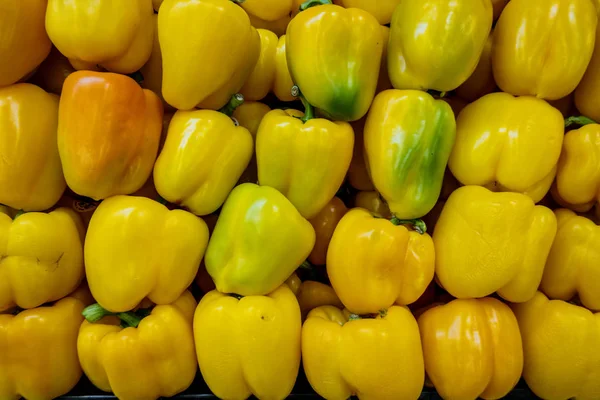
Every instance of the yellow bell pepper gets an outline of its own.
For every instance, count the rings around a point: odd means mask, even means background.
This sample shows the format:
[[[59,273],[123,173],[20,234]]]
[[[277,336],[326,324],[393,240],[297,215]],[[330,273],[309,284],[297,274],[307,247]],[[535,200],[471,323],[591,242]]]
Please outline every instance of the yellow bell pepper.
[[[259,57],[261,44],[257,31],[250,25],[250,21],[244,10],[229,0],[205,0],[181,2],[177,0],[165,0],[161,6],[158,18],[159,39],[163,58],[163,79],[162,92],[166,101],[175,108],[182,110],[188,110],[197,106],[217,110],[226,105],[232,95],[238,92],[252,72]]]
[[[249,14],[253,15],[262,20],[269,21],[275,21],[280,19],[291,13],[294,2],[293,0],[234,0],[234,2],[239,3],[244,10]]]
[[[318,307],[329,305],[339,308],[343,308],[343,304],[332,287],[320,282],[310,280],[306,280],[298,286],[296,295],[299,303],[300,308],[303,318],[312,310]]]
[[[365,209],[355,208],[346,213],[336,227],[327,252],[327,272],[332,286],[347,309],[356,314],[375,313],[396,303],[404,305],[415,302],[421,295],[434,277],[435,253],[432,239],[426,232],[421,220],[414,225],[421,232],[409,231],[404,225],[413,221],[402,221],[394,218],[390,221],[373,215]]]
[[[45,303],[61,299],[73,291],[84,278],[83,249],[85,230],[81,219],[74,210],[66,208],[59,208],[47,214],[35,212],[22,214],[14,220],[4,213],[0,213],[0,313],[15,306],[26,309],[37,307]]]
[[[147,317],[133,312],[111,314],[96,304],[86,308],[83,313],[87,320],[82,323],[77,342],[77,348],[81,365],[85,374],[95,386],[106,392],[113,392],[116,397],[123,400],[156,399],[163,397],[171,397],[187,389],[193,381],[197,370],[193,330],[193,318],[196,302],[190,291],[186,291],[171,304],[157,305],[150,310],[146,309]]]
[[[64,82],[69,75],[75,71],[67,58],[63,55],[54,47],[53,47],[49,55],[39,67],[36,71],[30,82],[35,84],[48,92],[60,95],[61,93]]]
[[[500,88],[505,92],[517,95],[531,95],[544,99],[555,100],[566,96],[576,88],[582,78],[591,58],[594,47],[597,20],[596,11],[592,2],[588,0],[512,0],[506,6],[495,27],[492,61],[495,80]]]
[[[267,296],[251,296],[240,298],[214,291],[204,296],[196,310],[194,318],[194,332],[198,362],[203,378],[212,392],[219,398],[235,400],[243,400],[253,395],[260,399],[284,399],[291,393],[298,374],[301,354],[301,317],[297,299],[285,283]]]
[[[77,69],[88,69],[98,64],[109,71],[126,74],[133,73],[141,68],[150,56],[152,49],[154,28],[152,0],[131,0],[127,2],[111,0],[106,0],[99,2],[75,2],[68,0],[48,0],[46,15],[46,30],[51,40],[61,53],[71,60],[72,65]]]
[[[363,208],[369,211],[376,216],[387,219],[392,218],[392,215],[387,204],[378,192],[374,191],[360,191],[355,195],[354,202],[354,207],[358,207]]]
[[[87,232],[84,249],[86,273],[90,289],[94,297],[102,307],[113,312],[124,312],[132,309],[147,297],[156,304],[169,304],[175,301],[193,281],[208,242],[208,229],[203,220],[183,210],[170,211],[162,204],[144,197],[126,196],[115,196],[101,202],[92,217]]]
[[[267,95],[274,85],[276,64],[275,63],[278,41],[277,35],[269,30],[261,29],[257,29],[260,38],[261,46],[260,54],[252,72],[240,90],[240,92],[246,100],[255,101],[261,100]]]
[[[61,98],[59,112],[58,147],[67,184],[75,193],[97,200],[120,194],[130,194],[140,189],[150,176],[157,153],[162,129],[163,108],[159,98],[152,91],[142,88],[131,78],[118,74],[87,71],[77,71],[66,79]]]
[[[397,5],[400,4],[401,0],[334,0],[335,4],[348,8],[357,8],[362,9],[372,14],[377,19],[380,24],[385,25],[391,23],[392,15]]]
[[[215,212],[223,203],[250,162],[253,150],[253,137],[246,128],[236,125],[230,117],[224,113],[211,110],[196,110],[192,111],[177,111],[170,123],[165,145],[156,162],[154,169],[154,181],[159,194],[169,202],[180,205],[197,215],[205,215]]]
[[[459,1],[437,0],[426,0],[422,1],[402,1],[396,8],[392,17],[388,56],[388,70],[392,84],[397,89],[431,89],[443,92],[454,90],[468,79],[475,69],[482,53],[492,25],[493,12],[490,0],[463,0]]]
[[[258,130],[256,141],[256,152],[259,183],[276,189],[285,195],[305,218],[312,219],[319,213],[334,196],[343,182],[352,158],[354,137],[351,125],[345,122],[333,122],[325,119],[313,118],[312,109],[306,102],[307,111],[304,117],[298,119],[298,110],[274,110],[265,115]]]
[[[447,304],[433,307],[421,314],[418,319],[421,335],[426,373],[441,397],[445,399],[500,399],[507,395],[516,385],[520,378],[523,368],[523,351],[518,323],[511,309],[505,304],[494,298],[455,300]]]
[[[338,197],[333,197],[321,211],[313,218],[309,221],[315,230],[316,236],[315,245],[308,259],[313,265],[326,265],[326,255],[332,236],[337,225],[341,219],[348,210],[343,201]]]
[[[370,13],[360,9],[344,9],[338,5],[326,4],[309,8],[295,16],[288,26],[286,36],[286,48],[288,65],[293,81],[297,84],[309,103],[318,108],[328,117],[336,120],[353,121],[360,119],[366,114],[373,99],[377,85],[383,48],[382,32],[379,23]],[[327,0],[316,0],[308,4],[306,3],[301,7],[310,6],[314,3],[327,3]]]
[[[555,108],[560,111],[564,118],[568,118],[573,115],[577,113],[574,101],[574,91],[572,93],[564,97],[557,100],[548,100],[547,102]]]
[[[47,0],[20,0],[3,2],[0,8],[0,35],[2,42],[0,49],[0,71],[0,87],[10,85],[24,78],[38,67],[50,52],[52,45],[45,28],[45,20]]]
[[[467,80],[456,89],[456,94],[462,98],[470,102],[474,101],[479,98],[494,91],[496,89],[496,85],[493,74],[491,57],[492,51],[493,36],[491,33],[484,47],[484,48],[476,68]]]
[[[241,126],[245,128],[249,131],[253,138],[255,138],[258,131],[258,129],[263,118],[271,109],[268,105],[260,102],[244,101],[244,103],[237,107],[233,112],[232,116],[239,124]]]
[[[600,204],[600,124],[588,124],[576,130],[571,130],[565,135],[562,152],[559,160],[556,181],[556,191],[560,199],[570,206],[577,208],[581,211],[587,211],[595,204]]]
[[[457,298],[475,298],[487,296],[495,292],[510,302],[526,302],[535,294],[541,280],[543,271],[557,228],[556,218],[550,209],[543,206],[536,206],[530,198],[518,193],[494,193],[482,187],[476,186],[464,186],[454,191],[445,204],[435,228],[433,238],[436,253],[435,270],[440,284],[452,295]]]
[[[596,31],[595,48],[590,62],[584,75],[575,91],[575,104],[580,113],[597,121],[600,121],[600,105],[597,99],[597,95],[600,90],[600,23]]]
[[[556,168],[561,151],[564,133],[564,121],[560,112],[542,100],[527,96],[521,97],[514,97],[506,93],[491,93],[465,107],[457,119],[457,128],[456,141],[448,164],[455,177],[464,185],[480,185],[495,191],[509,191],[523,193],[529,196],[536,202],[540,201],[548,191],[556,173]]]
[[[406,307],[394,306],[372,318],[360,318],[332,306],[323,306],[310,311],[302,329],[302,354],[303,366],[310,384],[319,395],[329,400],[345,400],[356,394],[359,398],[379,400],[392,399],[417,399],[421,393],[424,381],[424,365],[418,326],[415,319]]]
[[[279,37],[285,34],[288,25],[292,18],[292,15],[287,15],[277,20],[273,21],[269,21],[263,20],[251,14],[248,14],[249,19],[252,26],[257,29],[264,29],[268,30],[272,32]]]
[[[16,209],[22,209],[28,211],[39,211],[51,208],[60,198],[66,187],[57,145],[58,113],[59,101],[58,96],[52,95],[34,85],[24,83],[14,85],[0,89],[0,159],[2,163],[0,167],[0,203]]]
[[[408,91],[388,90],[377,95],[369,111],[364,130],[365,161],[374,185],[386,201],[392,213],[400,219],[420,218],[429,212],[435,204],[440,194],[445,168],[453,146],[456,132],[456,123],[450,106],[442,100],[436,100],[425,92],[413,90]]]
[[[158,17],[156,13],[153,17],[153,22],[155,27],[154,32],[154,39],[152,49],[152,51],[148,60],[140,70],[143,80],[141,86],[154,92],[163,102],[163,106],[166,108],[172,108],[164,99],[162,95],[162,76],[163,72],[162,65],[162,54],[159,42],[158,27]]]
[[[600,325],[600,313],[594,314],[584,308],[558,300],[550,300],[539,291],[531,300],[525,303],[512,305],[518,321],[523,342],[524,358],[524,367],[523,376],[530,389],[538,396],[546,400],[581,399],[597,399],[600,394]]]
[[[558,224],[558,230],[549,254],[541,283],[540,290],[553,299],[569,301],[577,294],[581,302],[587,309],[600,310],[600,263],[600,227],[590,220],[584,217],[578,216],[572,211],[565,209],[560,209],[555,211]]]
[[[292,94],[292,90],[294,83],[290,74],[287,62],[286,47],[286,38],[284,34],[278,40],[275,59],[275,76],[273,84],[273,92],[279,100],[286,102],[293,101],[297,98]]]
[[[265,295],[279,287],[308,256],[313,248],[315,241],[315,233],[313,228],[281,193],[270,187],[246,183],[238,186],[232,191],[223,207],[207,248],[205,260],[207,270],[212,277],[218,290],[223,293],[233,293],[244,296],[257,295]]]
[[[284,282],[297,297],[300,287],[303,283],[301,280],[298,276],[296,272],[295,272],[290,275],[290,277]]]
[[[50,400],[68,393],[79,381],[82,373],[77,354],[77,337],[83,318],[81,313],[85,306],[79,299],[67,297],[50,306],[41,307],[24,311],[15,316],[10,314],[0,314],[0,398],[4,400],[17,400],[21,398],[41,400]]]

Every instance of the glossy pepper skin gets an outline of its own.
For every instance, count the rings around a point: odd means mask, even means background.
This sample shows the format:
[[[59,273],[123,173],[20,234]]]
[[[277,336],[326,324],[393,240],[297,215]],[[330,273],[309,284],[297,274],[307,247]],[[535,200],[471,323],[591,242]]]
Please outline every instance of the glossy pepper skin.
[[[68,393],[78,382],[82,374],[77,354],[77,337],[83,318],[81,313],[85,306],[83,302],[73,297],[67,297],[50,306],[45,306],[24,311],[15,316],[11,314],[0,314],[0,398],[8,400],[17,400],[21,398],[45,400],[50,400]]]
[[[491,57],[492,55],[493,34],[490,34],[485,44],[476,68],[466,81],[456,89],[456,94],[460,97],[470,102],[474,101],[483,96],[492,92],[496,89],[496,85],[493,74]]]
[[[597,22],[596,10],[591,0],[512,0],[507,4],[498,21],[494,31],[494,45],[492,58],[494,77],[499,87],[505,92],[517,95],[530,95],[545,99],[554,100],[564,97],[574,90],[582,78],[593,52]]]
[[[600,90],[600,27],[597,27],[596,32],[595,46],[593,54],[587,69],[575,91],[575,104],[580,113],[596,121],[600,121],[600,105],[597,100],[597,94]],[[600,2],[595,2],[597,3],[600,11]]]
[[[159,194],[165,199],[172,203],[181,205],[196,215],[207,215],[217,210],[223,203],[246,168],[252,156],[253,148],[253,137],[246,128],[236,125],[232,119],[223,113],[211,110],[196,110],[192,111],[177,111],[170,123],[165,145],[160,154],[154,167],[154,181]]]
[[[0,166],[0,203],[16,209],[22,209],[26,211],[41,211],[52,207],[60,198],[66,186],[57,145],[58,113],[59,101],[58,96],[51,95],[35,85],[24,83],[14,85],[0,89],[0,155],[2,162]]]
[[[335,4],[348,8],[357,8],[362,9],[372,14],[377,19],[380,24],[385,25],[391,22],[393,12],[397,5],[400,4],[401,0],[334,0]]]
[[[556,181],[556,190],[561,200],[570,206],[578,208],[582,211],[587,211],[595,204],[600,204],[600,124],[588,124],[576,130],[569,131],[564,137],[563,149],[559,160]]]
[[[491,29],[493,12],[490,0],[465,0],[461,1],[441,0],[411,0],[400,2],[393,13],[390,29],[390,38],[388,52],[388,70],[391,81],[395,89],[415,89],[424,90],[431,89],[444,92],[453,90],[466,81],[475,69],[483,50]]]
[[[302,329],[302,354],[303,366],[310,384],[319,395],[327,399],[336,400],[344,400],[354,395],[360,398],[377,400],[396,399],[417,399],[422,391],[424,380],[424,365],[418,326],[413,316],[406,307],[394,306],[372,318],[361,318],[332,306],[322,306],[310,311]]]
[[[466,106],[458,117],[456,140],[448,165],[454,176],[464,185],[480,185],[495,191],[509,191],[523,193],[529,196],[536,202],[540,201],[549,190],[555,175],[564,137],[564,121],[561,113],[544,101],[530,96],[516,97],[506,93],[491,93]]]
[[[159,39],[163,58],[163,81],[162,92],[165,99],[170,105],[180,110],[188,110],[197,107],[217,110],[224,106],[234,94],[238,92],[252,72],[259,57],[261,44],[257,31],[252,27],[245,11],[229,0],[207,0],[193,1],[165,0],[161,5],[158,18]]]
[[[3,2],[0,8],[0,36],[3,42],[0,48],[0,60],[4,60],[0,65],[0,87],[10,85],[17,82],[38,67],[50,52],[52,44],[46,32],[44,19],[45,17],[47,0],[24,0]]]
[[[152,0],[134,0],[127,2],[115,0],[106,0],[99,2],[76,2],[65,0],[48,0],[46,15],[46,28],[49,37],[62,54],[69,58],[76,69],[87,69],[100,65],[110,71],[126,74],[132,73],[140,69],[148,59],[152,49],[154,29]]]
[[[324,114],[334,120],[353,121],[360,119],[366,114],[375,94],[379,74],[383,45],[381,29],[375,17],[362,9],[345,9],[339,6],[328,4],[309,8],[295,16],[288,26],[286,36],[286,48],[287,60],[292,79],[297,84],[309,103],[322,110]],[[328,40],[317,40],[313,38],[325,38]]]
[[[203,377],[210,389],[217,397],[234,400],[243,400],[253,395],[261,399],[284,399],[289,395],[295,383],[299,368],[301,353],[301,317],[297,299],[285,283],[266,296],[250,296],[238,298],[215,291],[209,293],[203,297],[195,312],[194,321],[194,332],[198,363]]]
[[[240,91],[245,100],[256,101],[263,99],[269,92],[273,86],[275,78],[276,60],[277,47],[279,39],[275,33],[265,29],[256,29],[260,37],[261,48],[259,57],[252,72],[244,84]]]
[[[253,101],[243,101],[245,102],[235,109],[232,116],[240,125],[248,130],[254,139],[257,135],[258,129],[263,118],[271,109],[269,106],[261,102]]]
[[[401,304],[410,304],[419,298],[433,278],[435,260],[433,242],[429,234],[410,231],[405,226],[397,226],[388,220],[379,218],[364,209],[356,208],[347,212],[336,227],[327,252],[327,271],[331,284],[347,309],[356,314],[376,313],[397,302]]]
[[[524,367],[523,376],[530,389],[539,397],[550,400],[561,400],[570,398],[585,399],[596,399],[600,392],[600,340],[600,313],[595,314],[584,308],[559,300],[549,300],[542,292],[537,292],[531,300],[525,303],[512,305],[518,321],[523,341],[524,359]]]
[[[157,153],[162,127],[163,109],[160,99],[152,91],[142,88],[132,79],[124,75],[86,71],[77,71],[69,76],[65,81],[59,109],[58,144],[64,174],[68,185],[77,194],[98,200],[117,195],[133,193],[142,187],[150,175]]]
[[[548,257],[540,288],[549,298],[569,301],[577,294],[584,307],[593,310],[600,310],[600,257],[600,227],[590,220],[582,216],[578,216],[572,211],[565,209],[560,209],[555,211],[558,224],[558,230]]]
[[[551,210],[543,206],[536,206],[530,198],[518,193],[494,193],[485,188],[477,186],[464,186],[454,191],[447,200],[435,227],[433,238],[436,253],[435,270],[440,284],[452,295],[457,298],[474,298],[483,297],[496,292],[505,299],[511,302],[525,302],[532,298],[540,283],[545,263],[557,229],[556,219]]]
[[[291,92],[294,85],[287,63],[286,42],[286,36],[284,35],[279,38],[275,58],[275,77],[273,85],[273,92],[280,101],[288,102],[296,99]]]
[[[208,242],[208,228],[203,220],[186,211],[180,210],[169,211],[165,206],[148,198],[132,196],[115,196],[101,202],[92,217],[87,232],[84,249],[86,273],[91,292],[101,306],[112,312],[123,312],[131,310],[145,298],[157,304],[169,304],[175,301],[193,281]]]
[[[483,299],[454,300],[447,304],[433,307],[421,314],[418,319],[424,355],[425,369],[429,378],[442,398],[447,399],[500,399],[507,395],[515,386],[519,380],[523,369],[523,351],[518,323],[510,307],[495,298],[481,298]]]
[[[343,201],[338,197],[333,197],[321,211],[313,218],[309,221],[315,230],[316,236],[316,240],[315,245],[308,259],[313,265],[325,265],[326,261],[326,256],[329,245],[335,229],[338,223],[348,210]]]
[[[25,309],[37,307],[43,304],[61,299],[76,289],[84,277],[83,248],[85,229],[80,217],[71,209],[59,208],[47,214],[38,212],[26,213],[13,219],[6,214],[0,212],[0,312],[8,310],[15,306]]]
[[[456,133],[456,124],[452,110],[446,102],[435,99],[425,92],[409,90],[388,90],[377,95],[369,111],[364,131],[365,160],[374,186],[387,202],[393,214],[401,219],[420,218],[429,212],[435,204],[440,194],[445,168],[453,146]]]
[[[149,315],[143,318],[137,327],[122,327],[118,318],[112,316],[104,317],[96,323],[91,323],[86,320],[82,323],[77,340],[79,359],[85,374],[95,386],[106,392],[112,392],[120,399],[127,400],[132,399],[157,399],[161,397],[171,397],[185,390],[191,385],[196,373],[195,348],[193,334],[193,318],[196,302],[193,296],[188,290],[172,303],[154,306]]]
[[[354,143],[354,137],[351,125],[345,122],[334,122],[319,118],[308,119],[306,122],[294,116],[295,110],[273,110],[264,116],[258,131],[256,141],[256,151],[259,183],[275,188],[285,195],[304,217],[308,219],[314,218],[333,197],[343,182],[351,161]]]
[[[289,201],[280,192],[270,187],[246,183],[238,186],[232,191],[223,207],[208,246],[205,259],[207,270],[212,277],[218,290],[223,293],[233,293],[244,296],[265,295],[278,288],[309,255],[315,243],[315,231],[309,222],[305,220]]]

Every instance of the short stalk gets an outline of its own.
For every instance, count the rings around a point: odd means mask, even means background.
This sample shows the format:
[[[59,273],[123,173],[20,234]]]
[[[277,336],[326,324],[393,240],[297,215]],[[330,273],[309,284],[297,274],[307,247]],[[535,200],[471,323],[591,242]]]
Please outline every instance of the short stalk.
[[[292,91],[292,95],[299,98],[301,101],[304,107],[304,116],[298,118],[301,120],[305,123],[310,120],[314,118],[314,107],[309,103],[301,92],[298,86],[293,86]]]
[[[572,125],[580,125],[582,126],[590,124],[594,124],[598,123],[590,118],[583,116],[573,116],[568,118],[565,121],[565,128],[567,128],[571,126]]]
[[[97,303],[87,307],[83,310],[82,314],[87,321],[91,323],[95,323],[99,321],[103,318],[107,316],[114,316],[118,317],[122,321],[121,326],[125,328],[128,327],[137,327],[145,315],[141,316],[137,315],[133,312],[125,312],[115,313],[107,310]]]
[[[306,1],[300,5],[300,11],[303,11],[314,6],[325,5],[331,5],[333,1],[329,0],[310,0]]]
[[[218,111],[230,117],[232,117],[233,113],[237,107],[238,107],[244,103],[244,97],[242,94],[238,93],[232,96],[228,103],[222,108]]]
[[[397,226],[402,225],[411,225],[417,233],[423,234],[427,232],[427,228],[425,222],[420,219],[400,219],[395,216],[391,218],[390,222],[393,224]]]

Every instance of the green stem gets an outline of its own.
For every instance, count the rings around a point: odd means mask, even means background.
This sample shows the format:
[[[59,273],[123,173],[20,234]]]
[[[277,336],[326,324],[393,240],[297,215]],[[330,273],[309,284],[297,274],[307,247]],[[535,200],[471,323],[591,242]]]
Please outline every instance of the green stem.
[[[155,200],[159,203],[166,206],[168,203],[169,202],[162,197],[163,196],[158,195],[158,198]]]
[[[139,316],[132,312],[125,312],[123,313],[117,313],[116,316],[120,319],[122,323],[121,326],[125,328],[130,327],[137,328],[143,318],[143,317]]]
[[[349,321],[353,321],[361,319],[361,317],[357,314],[350,314],[349,319]]]
[[[416,231],[421,234],[423,234],[427,232],[427,228],[425,222],[420,219],[415,219],[403,220],[398,218],[394,216],[394,217],[391,218],[390,222],[395,225],[397,226],[402,225],[411,225],[414,229]]]
[[[321,5],[331,5],[333,1],[329,0],[310,0],[306,1],[300,5],[300,11],[303,11],[311,7]]]
[[[24,210],[19,210],[15,215],[13,219],[14,220],[18,218],[20,216],[26,213]]]
[[[144,81],[144,77],[141,71],[137,71],[133,73],[128,75],[130,78],[134,79],[137,83],[141,85]]]
[[[244,97],[242,94],[238,93],[233,95],[228,103],[222,108],[219,111],[226,115],[230,117],[232,116],[235,109],[244,103]]]
[[[230,0],[233,2],[237,4],[242,4],[246,1],[244,0]]]
[[[117,316],[122,322],[122,327],[137,327],[141,321],[143,317],[139,316],[132,312],[113,313],[105,309],[100,305],[96,303],[85,308],[82,312],[82,314],[87,321],[91,323],[95,323],[99,321],[106,316]]]
[[[298,86],[293,86],[292,91],[292,95],[299,98],[301,101],[304,107],[304,116],[300,118],[304,123],[314,118],[314,108],[306,99],[301,92]]]
[[[565,121],[565,128],[567,128],[572,125],[576,124],[579,125],[595,124],[598,123],[590,118],[583,116],[573,116],[568,118]]]
[[[299,268],[309,270],[311,270],[315,267],[307,260],[305,260],[299,267]]]
[[[234,293],[228,293],[230,294],[226,294],[229,296],[238,299],[236,300],[241,300],[244,296],[239,295]]]

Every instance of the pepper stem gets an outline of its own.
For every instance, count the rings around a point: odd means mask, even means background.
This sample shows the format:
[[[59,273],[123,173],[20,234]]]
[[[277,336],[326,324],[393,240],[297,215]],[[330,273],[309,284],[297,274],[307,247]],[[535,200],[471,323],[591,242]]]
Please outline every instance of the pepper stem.
[[[403,220],[398,218],[394,216],[390,220],[391,223],[397,226],[402,225],[411,225],[414,229],[416,231],[421,234],[423,234],[427,232],[427,228],[425,223],[423,220],[419,219],[405,219]]]
[[[108,316],[117,316],[122,322],[122,327],[137,327],[141,321],[143,317],[141,317],[132,312],[113,313],[105,309],[100,305],[96,303],[85,308],[82,312],[82,314],[87,321],[91,323],[95,323],[102,319],[103,317]]]
[[[303,11],[311,7],[321,5],[328,5],[332,4],[332,0],[310,0],[306,1],[300,5],[300,11]]]
[[[579,125],[595,124],[598,123],[590,118],[583,116],[573,116],[568,118],[565,121],[565,128],[567,128],[572,125],[576,124]]]
[[[306,99],[301,92],[298,86],[296,86],[296,85],[292,87],[292,96],[297,97],[300,99],[305,109],[303,117],[298,117],[305,123],[314,117],[314,108]]]
[[[349,321],[353,321],[361,319],[359,315],[357,314],[350,314],[349,319],[348,317]]]
[[[241,4],[245,2],[245,0],[230,0],[233,2],[237,4]]]
[[[13,220],[18,218],[20,216],[26,213],[24,210],[19,210],[15,215],[13,219]]]
[[[299,268],[308,270],[312,270],[313,269],[313,265],[307,260],[305,260],[299,267]]]
[[[232,116],[235,109],[244,103],[244,97],[242,94],[238,93],[233,95],[228,103],[218,111],[230,117]]]
[[[159,194],[156,199],[157,202],[161,204],[166,206],[168,203],[168,201],[161,196]]]
[[[126,312],[122,313],[117,313],[116,316],[120,319],[122,323],[121,326],[125,328],[130,327],[137,328],[140,323],[142,319],[143,318],[139,316],[132,312]]]

